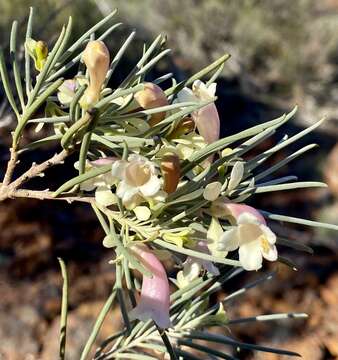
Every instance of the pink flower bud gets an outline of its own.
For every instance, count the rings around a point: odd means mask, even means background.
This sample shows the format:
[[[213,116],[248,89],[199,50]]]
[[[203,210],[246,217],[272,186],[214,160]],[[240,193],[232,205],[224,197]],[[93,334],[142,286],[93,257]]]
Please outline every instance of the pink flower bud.
[[[135,99],[141,108],[145,109],[151,109],[163,106],[168,105],[168,101],[166,96],[164,92],[158,85],[151,83],[144,83],[144,89],[138,92],[134,96]],[[166,112],[161,112],[152,115],[149,122],[150,126],[154,126],[165,118]]]
[[[137,319],[144,321],[151,319],[161,328],[166,328],[171,327],[171,323],[169,315],[170,299],[169,284],[165,268],[153,253],[146,245],[139,245],[134,247],[135,255],[139,257],[144,266],[152,272],[152,277],[143,276],[140,302],[138,304],[129,314],[130,320]]]

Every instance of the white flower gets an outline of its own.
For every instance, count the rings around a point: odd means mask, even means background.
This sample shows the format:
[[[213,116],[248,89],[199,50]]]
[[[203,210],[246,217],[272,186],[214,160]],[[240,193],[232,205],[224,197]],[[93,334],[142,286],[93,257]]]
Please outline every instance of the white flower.
[[[75,95],[77,84],[75,79],[68,79],[67,81],[66,79],[58,89],[58,91],[57,96],[60,103],[64,105],[69,105],[72,101]]]
[[[80,184],[80,189],[84,191],[91,191],[95,190],[95,198],[96,202],[104,206],[109,206],[117,203],[117,199],[115,195],[111,192],[111,186],[116,183],[116,179],[112,175],[110,171],[105,174],[103,174],[85,181]],[[117,159],[108,157],[106,158],[101,158],[97,160],[93,161],[87,161],[86,164],[85,171],[87,172],[92,169],[102,166],[107,165],[114,163]],[[78,162],[73,165],[78,169]]]
[[[277,259],[276,236],[266,224],[264,219],[257,210],[249,206],[240,204],[229,204],[224,205],[229,213],[236,221],[237,225],[232,227],[230,230],[224,232],[218,243],[218,250],[233,251],[239,248],[239,260],[245,270],[257,270],[261,268],[263,259],[264,258],[270,261],[276,261]]]
[[[220,133],[220,121],[217,109],[214,103],[212,102],[206,105],[199,109],[195,111],[191,114],[194,121],[200,134],[208,144],[210,144],[219,139]],[[177,102],[195,102],[208,101],[214,99],[216,90],[216,83],[213,83],[208,86],[201,81],[196,79],[192,86],[192,90],[186,87],[179,91],[177,95]]]
[[[112,175],[120,181],[117,186],[116,193],[117,196],[122,199],[123,204],[129,209],[133,209],[134,208],[148,198],[154,198],[161,189],[161,180],[158,178],[155,164],[144,157],[136,154],[133,154],[128,156],[128,160],[120,160],[115,162],[112,167]]]
[[[214,276],[220,275],[218,268],[210,261],[199,258],[188,256],[183,265],[183,270],[179,271],[176,278],[177,280],[177,285],[179,288],[183,288],[188,285],[194,280],[199,277],[201,270],[204,269]],[[207,245],[205,241],[200,241],[196,244],[194,249],[202,253],[209,253]]]

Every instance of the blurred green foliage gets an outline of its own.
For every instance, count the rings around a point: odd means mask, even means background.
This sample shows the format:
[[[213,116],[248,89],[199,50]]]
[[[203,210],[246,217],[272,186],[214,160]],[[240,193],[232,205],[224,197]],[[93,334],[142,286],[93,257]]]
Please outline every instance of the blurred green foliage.
[[[244,79],[249,74],[258,85],[277,86],[279,91],[288,92],[297,85],[303,86],[317,78],[326,79],[331,75],[333,70],[328,66],[337,52],[338,36],[337,28],[338,24],[338,3],[329,5],[327,1],[307,0],[296,0],[292,1],[278,0],[178,0],[163,1],[159,0],[118,0],[114,1],[104,0],[97,0],[96,3],[113,4],[118,7],[122,18],[129,23],[154,32],[163,31],[169,35],[170,46],[194,69],[206,64],[224,52],[232,53],[232,71]]]
[[[102,15],[93,2],[89,0],[32,0],[28,1],[24,0],[1,0],[0,7],[0,42],[3,47],[8,43],[10,30],[12,21],[19,20],[19,29],[18,33],[23,39],[25,32],[26,22],[28,15],[30,6],[34,7],[35,13],[33,38],[39,39],[47,41],[54,40],[61,29],[62,25],[66,23],[68,16],[72,15],[74,19],[74,37],[78,36],[100,19]]]
[[[30,5],[35,6],[39,26],[35,28],[35,36],[41,35],[44,40],[54,39],[57,32],[70,14],[74,17],[75,36],[91,25],[100,17],[117,7],[119,11],[118,19],[127,24],[123,31],[115,32],[111,46],[119,44],[127,28],[136,28],[142,40],[162,32],[168,35],[169,45],[175,52],[174,59],[180,68],[194,71],[210,62],[225,52],[231,53],[233,59],[226,65],[225,74],[238,78],[245,89],[252,93],[258,88],[262,94],[268,95],[273,94],[298,101],[299,93],[305,92],[319,97],[336,77],[337,70],[338,16],[338,1],[296,0],[292,1],[280,0],[135,0],[30,0],[2,0],[0,6],[0,44],[6,44],[11,21],[15,18],[24,22]],[[23,26],[21,34],[25,33]]]

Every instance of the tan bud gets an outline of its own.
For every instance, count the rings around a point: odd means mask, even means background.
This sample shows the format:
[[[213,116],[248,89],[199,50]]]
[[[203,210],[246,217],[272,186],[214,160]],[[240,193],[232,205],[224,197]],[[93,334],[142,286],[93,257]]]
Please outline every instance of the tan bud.
[[[144,89],[136,93],[135,93],[134,97],[141,108],[146,109],[151,109],[163,106],[168,105],[168,101],[166,96],[164,92],[158,85],[151,83],[144,83]],[[152,115],[149,122],[150,126],[154,126],[165,118],[166,112],[161,112]]]
[[[178,155],[177,155],[173,153],[170,153],[166,155],[165,154],[161,162],[161,170],[164,181],[164,185],[163,187],[164,191],[168,193],[169,194],[175,192],[177,188],[179,182],[180,176],[180,161]]]
[[[97,40],[88,43],[83,53],[82,58],[88,70],[89,76],[89,85],[84,94],[81,100],[81,105],[86,108],[88,108],[92,106],[99,100],[101,88],[104,82],[107,73],[109,69],[110,59],[109,51],[104,42]]]

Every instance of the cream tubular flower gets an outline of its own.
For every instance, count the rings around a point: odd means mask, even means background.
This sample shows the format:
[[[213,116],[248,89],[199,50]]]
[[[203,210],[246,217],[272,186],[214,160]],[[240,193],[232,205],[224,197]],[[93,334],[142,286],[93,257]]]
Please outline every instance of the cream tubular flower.
[[[169,315],[170,301],[170,293],[169,284],[165,268],[151,250],[144,245],[135,247],[135,253],[140,259],[146,268],[150,270],[153,276],[149,277],[143,276],[140,302],[129,314],[130,320],[137,319],[144,321],[151,319],[161,328],[167,328],[172,326]]]
[[[209,145],[219,139],[220,135],[220,121],[217,109],[214,103],[211,103],[195,111],[191,114],[194,121],[200,134]],[[184,102],[191,101],[195,102],[212,100],[214,98],[216,90],[216,83],[213,83],[208,86],[201,81],[196,79],[192,86],[192,90],[188,88],[184,88],[177,94],[177,98],[178,102]]]
[[[230,203],[228,204],[224,204],[224,210],[236,221],[236,225],[229,230],[224,232],[220,239],[218,246],[219,250],[232,251],[239,247],[239,260],[245,270],[259,270],[262,266],[263,258],[270,261],[276,261],[278,256],[277,249],[275,245],[276,241],[276,235],[267,227],[266,222],[262,215],[255,209],[247,205]]]
[[[121,198],[123,203],[128,209],[132,209],[144,201],[145,199],[155,197],[161,188],[161,180],[158,178],[155,164],[144,157],[136,154],[129,155],[127,162],[126,160],[120,160],[115,162],[112,167],[112,175],[120,181],[117,186],[116,195]]]
[[[88,43],[83,53],[82,58],[87,68],[89,75],[89,85],[80,101],[82,107],[87,109],[93,106],[99,100],[100,96],[101,88],[104,82],[107,73],[109,68],[110,58],[109,51],[106,46],[103,42],[99,40],[95,40]]]

